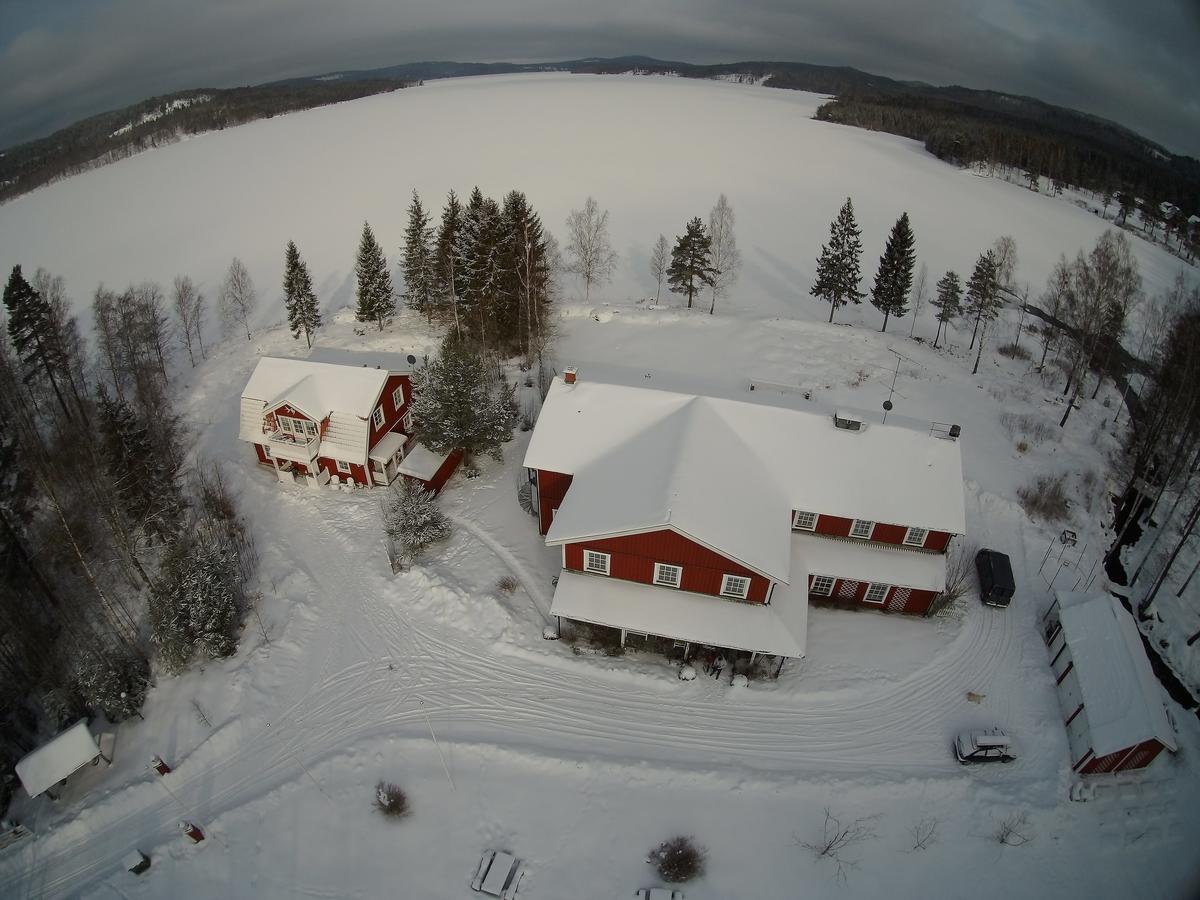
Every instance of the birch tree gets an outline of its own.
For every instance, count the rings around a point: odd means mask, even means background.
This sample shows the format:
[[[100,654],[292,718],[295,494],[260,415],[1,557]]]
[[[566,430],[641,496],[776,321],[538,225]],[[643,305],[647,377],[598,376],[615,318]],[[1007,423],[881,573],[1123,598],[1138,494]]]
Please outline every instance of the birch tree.
[[[618,257],[612,247],[608,231],[608,211],[600,209],[596,201],[589,195],[582,210],[571,211],[566,220],[567,230],[566,250],[568,258],[567,271],[582,278],[585,283],[585,304],[590,298],[590,288],[593,283],[600,285],[607,283],[615,270]]]
[[[252,340],[248,322],[257,304],[257,294],[249,273],[239,258],[235,257],[229,266],[218,295],[218,310],[224,333],[229,336],[235,329],[245,332],[247,340]]]
[[[710,315],[714,313],[717,299],[723,297],[736,279],[741,263],[740,251],[738,250],[734,228],[736,219],[733,209],[729,204],[726,195],[722,193],[710,214],[709,225],[710,255],[712,273]]]
[[[661,286],[665,277],[670,261],[670,245],[665,235],[660,234],[652,249],[650,259],[650,271],[656,281],[656,295],[655,300],[656,306],[659,301],[661,293]]]
[[[194,346],[199,347],[202,358],[206,356],[200,336],[204,320],[204,298],[188,276],[176,276],[173,285],[173,298],[176,315],[179,322],[179,331],[181,342],[186,350],[193,369],[196,364]]]

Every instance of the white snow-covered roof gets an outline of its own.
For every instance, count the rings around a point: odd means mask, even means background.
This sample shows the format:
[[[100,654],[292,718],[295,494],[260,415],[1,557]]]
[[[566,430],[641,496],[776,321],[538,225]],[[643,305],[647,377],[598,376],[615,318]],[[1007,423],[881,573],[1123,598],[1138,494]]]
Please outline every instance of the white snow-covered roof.
[[[398,432],[389,432],[374,445],[369,454],[369,458],[384,463],[390,460],[397,450],[401,448],[407,440],[408,435]]]
[[[616,579],[564,571],[559,578],[551,609],[551,614],[590,623],[697,643],[795,658],[804,656],[807,630],[807,575],[801,563],[795,563],[789,585],[780,584],[775,588],[769,604],[747,603]]]
[[[670,528],[696,540],[773,579],[787,582],[791,556],[788,525],[791,507],[786,497],[765,479],[719,474],[730,469],[751,473],[763,467],[755,452],[714,408],[696,401],[682,405],[576,469],[570,489],[557,511],[546,539],[549,545],[607,535]]]
[[[840,539],[798,533],[791,536],[793,553],[805,560],[811,574],[832,576],[940,592],[945,588],[945,557],[940,554],[893,548],[874,543],[861,542],[850,538]]]
[[[361,465],[366,463],[369,418],[391,371],[387,368],[342,365],[306,360],[265,357],[260,359],[242,393],[239,438],[260,444],[263,439],[263,413],[287,402],[318,422],[328,419],[319,450],[321,456]]]
[[[47,743],[31,752],[16,763],[15,770],[29,797],[37,797],[100,755],[100,750],[88,728],[86,720],[81,720],[72,726],[61,732]]]
[[[1115,597],[1104,593],[1057,592],[1061,624],[1081,693],[1090,731],[1092,749],[1097,758],[1132,746],[1154,737],[1171,750],[1176,750],[1175,737],[1165,711],[1161,687],[1153,673],[1134,619]]]
[[[858,433],[833,427],[831,416],[751,403],[583,381],[568,385],[556,378],[546,398],[524,460],[525,466],[575,475],[568,497],[577,489],[581,474],[643,433],[649,434],[639,445],[645,453],[622,477],[648,492],[661,482],[693,487],[694,472],[705,472],[705,490],[741,489],[760,497],[772,492],[789,508],[960,534],[965,532],[960,443],[898,426],[873,424]],[[705,504],[705,527],[722,528],[721,517],[708,514],[717,504]],[[750,519],[727,516],[724,524],[751,528]],[[647,512],[648,502],[630,512],[630,526]],[[704,438],[720,422],[722,436],[709,443]],[[671,469],[682,466],[690,473],[676,482]],[[773,506],[757,518],[770,520],[775,514]],[[602,508],[595,515],[611,519]]]
[[[401,462],[398,468],[399,473],[425,481],[432,480],[443,463],[448,458],[449,454],[437,454],[418,442]]]

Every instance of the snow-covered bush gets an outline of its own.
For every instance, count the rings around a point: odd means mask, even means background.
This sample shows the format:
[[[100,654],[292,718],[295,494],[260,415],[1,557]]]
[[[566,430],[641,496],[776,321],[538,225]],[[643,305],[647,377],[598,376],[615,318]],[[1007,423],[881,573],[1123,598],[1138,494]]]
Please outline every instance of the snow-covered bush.
[[[428,547],[449,537],[451,533],[450,523],[437,506],[436,496],[417,482],[402,477],[390,488],[390,495],[384,504],[384,530],[393,543],[397,556],[403,564],[409,565]]]
[[[706,849],[699,845],[692,836],[676,836],[663,842],[649,852],[646,861],[655,868],[659,875],[666,881],[672,883],[685,882],[704,875],[707,853]]]
[[[1008,343],[997,347],[997,353],[1007,358],[1028,361],[1031,357],[1030,351],[1016,343]]]
[[[76,674],[77,689],[86,705],[103,713],[108,720],[115,723],[139,714],[149,687],[149,667],[147,661],[140,655],[127,654],[119,657],[99,656],[93,657],[82,664]]]
[[[408,816],[411,812],[406,794],[397,784],[381,781],[376,784],[374,806],[384,815],[391,818],[402,818]]]
[[[510,575],[506,575],[497,580],[496,589],[497,593],[510,594],[515,592],[520,584],[516,577]]]

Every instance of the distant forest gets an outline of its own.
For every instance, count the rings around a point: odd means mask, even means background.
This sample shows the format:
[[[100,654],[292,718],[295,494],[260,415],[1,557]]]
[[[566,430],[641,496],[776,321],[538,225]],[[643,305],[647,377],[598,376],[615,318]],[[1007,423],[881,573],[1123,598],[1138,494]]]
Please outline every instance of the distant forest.
[[[541,64],[420,62],[369,70],[349,70],[230,90],[192,90],[149,100],[129,108],[92,117],[48,137],[15,147],[0,157],[0,202],[56,179],[176,139],[181,135],[228,127],[251,120],[379,93],[437,78],[547,71],[601,74],[625,72],[760,81],[767,87],[812,91],[837,98],[819,107],[817,119],[902,135],[920,141],[937,157],[960,166],[981,163],[1012,168],[1062,184],[1071,184],[1115,197],[1120,194],[1141,198],[1144,211],[1168,201],[1186,216],[1200,213],[1200,161],[1175,154],[1111,121],[1030,98],[1004,93],[899,81],[849,68],[771,61],[746,61],[715,65],[700,65],[635,56],[606,59],[593,58]]]
[[[90,117],[41,139],[18,145],[0,155],[0,203],[57,179],[136,154],[141,151],[178,140],[182,136],[227,128],[255,120],[408,87],[407,81],[373,79],[348,81],[309,81],[227,89],[195,89],[149,99],[132,106]]]

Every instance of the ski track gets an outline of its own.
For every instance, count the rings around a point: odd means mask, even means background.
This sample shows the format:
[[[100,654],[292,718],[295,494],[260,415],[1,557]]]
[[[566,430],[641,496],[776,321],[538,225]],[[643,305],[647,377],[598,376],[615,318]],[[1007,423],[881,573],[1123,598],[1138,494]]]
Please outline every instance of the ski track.
[[[108,805],[91,808],[86,834],[52,832],[33,842],[18,873],[9,862],[0,873],[26,882],[29,897],[67,897],[115,871],[135,836],[143,849],[177,838],[177,822],[190,815],[203,824],[303,776],[301,764],[335,756],[348,744],[387,734],[424,739],[428,722],[437,724],[446,741],[500,745],[577,757],[580,744],[595,758],[657,762],[677,768],[760,772],[779,775],[963,778],[947,753],[946,710],[962,702],[965,689],[986,691],[992,673],[1014,668],[1014,617],[988,609],[973,610],[955,640],[938,656],[909,676],[865,692],[790,696],[785,702],[744,689],[711,701],[664,694],[658,682],[635,688],[586,663],[567,669],[508,657],[465,633],[433,622],[414,623],[403,607],[403,576],[391,577],[382,555],[364,561],[362,549],[378,542],[374,519],[350,498],[307,494],[301,487],[286,499],[292,524],[279,543],[322,599],[321,618],[304,629],[306,634],[322,633],[326,651],[311,661],[317,674],[237,749],[214,761],[199,749],[163,782],[171,794],[146,781],[131,786]],[[549,602],[537,593],[538,583],[512,552],[475,524],[455,515],[454,520],[508,566],[544,612]],[[1043,789],[1055,778],[1057,760],[1023,759],[1023,779],[1034,765]],[[304,564],[332,540],[347,552],[321,555],[320,569]],[[333,661],[358,657],[356,662],[337,670]],[[998,772],[1001,781],[1012,781],[1016,773]]]

